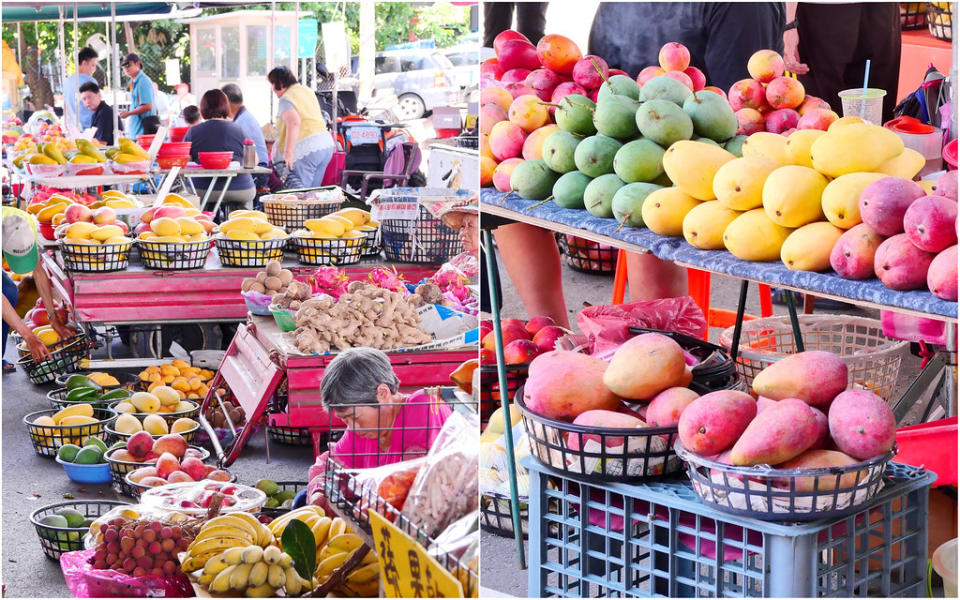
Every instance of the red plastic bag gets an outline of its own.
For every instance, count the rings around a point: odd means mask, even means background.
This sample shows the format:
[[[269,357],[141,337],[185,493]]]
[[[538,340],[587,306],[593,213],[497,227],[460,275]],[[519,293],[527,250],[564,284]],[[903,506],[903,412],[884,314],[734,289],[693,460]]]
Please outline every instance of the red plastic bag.
[[[94,569],[90,563],[95,551],[90,549],[63,553],[60,558],[61,569],[71,593],[78,598],[130,597],[171,598],[187,598],[196,596],[192,587],[186,576],[180,573],[168,577],[146,576],[136,577],[110,569]]]
[[[614,350],[633,336],[627,329],[631,327],[640,327],[679,332],[698,338],[702,338],[707,326],[703,312],[691,297],[682,297],[633,302],[619,305],[603,305],[586,308],[577,315],[577,323],[580,329],[590,340],[589,353],[600,358]]]

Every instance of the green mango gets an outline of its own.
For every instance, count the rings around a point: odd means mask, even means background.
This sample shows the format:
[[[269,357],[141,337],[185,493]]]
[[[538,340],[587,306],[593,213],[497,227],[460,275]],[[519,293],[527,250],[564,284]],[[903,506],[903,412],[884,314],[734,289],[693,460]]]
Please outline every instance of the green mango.
[[[289,499],[295,498],[297,492],[290,490],[282,490],[275,494],[273,497],[277,499],[281,503]]]
[[[99,402],[107,402],[117,400],[121,400],[129,398],[133,393],[129,390],[121,388],[111,390],[103,394],[99,398]]]
[[[58,449],[57,457],[62,461],[71,463],[75,461],[77,454],[82,449],[74,444],[65,444]]]
[[[52,514],[43,517],[40,521],[41,525],[44,525],[48,527],[65,528],[69,527],[67,519],[60,515],[56,514]],[[56,540],[59,532],[55,531],[46,531],[40,534],[47,539]]]
[[[65,518],[70,528],[81,528],[85,519],[84,515],[75,509],[64,508],[55,512],[55,514]]]
[[[74,374],[69,377],[66,384],[67,390],[73,390],[79,388],[89,388],[96,389],[99,393],[103,389],[96,383],[84,375]]]
[[[281,505],[281,508],[288,509],[292,509],[293,503],[293,498],[285,500]]]
[[[279,507],[280,503],[279,501],[272,497],[271,497],[266,500],[264,507],[269,508],[275,508]]]
[[[89,465],[102,463],[103,453],[99,447],[93,446],[87,446],[80,449],[75,458],[75,464],[80,464]]]
[[[99,162],[106,162],[106,158],[91,141],[82,139],[77,141],[77,147],[80,152],[95,159]]]
[[[108,448],[104,442],[100,438],[96,437],[88,437],[83,440],[82,445],[84,447],[92,447],[100,449],[101,454],[106,452]]]
[[[63,400],[67,402],[90,402],[95,401],[99,390],[92,388],[77,388],[69,391],[68,392]]]
[[[255,485],[256,488],[264,492],[268,496],[272,496],[278,493],[279,487],[274,481],[265,479],[260,479]]]

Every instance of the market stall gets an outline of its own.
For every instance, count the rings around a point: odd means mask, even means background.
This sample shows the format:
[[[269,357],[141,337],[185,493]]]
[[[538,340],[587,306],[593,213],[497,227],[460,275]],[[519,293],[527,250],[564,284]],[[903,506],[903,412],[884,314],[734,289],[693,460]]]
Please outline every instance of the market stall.
[[[841,117],[788,76],[777,53],[760,49],[746,65],[751,77],[735,83],[729,91],[711,87],[683,44],[670,42],[639,76],[608,67],[601,56],[584,56],[572,41],[555,33],[533,42],[506,30],[493,42],[497,57],[485,62],[481,118],[481,181],[481,211],[498,223],[522,223],[553,231],[591,265],[601,263],[599,248],[619,252],[611,305],[588,307],[576,318],[580,333],[565,331],[547,318],[503,319],[493,277],[496,267],[492,234],[484,230],[492,316],[480,361],[493,391],[481,465],[485,527],[515,538],[521,567],[529,560],[529,596],[696,595],[804,596],[869,594],[859,577],[874,578],[878,596],[918,593],[927,583],[927,527],[899,510],[908,504],[926,509],[931,484],[953,485],[957,453],[917,460],[912,442],[896,430],[911,409],[948,419],[921,424],[931,442],[955,445],[956,370],[947,366],[956,354],[956,171],[941,171],[941,151],[949,132],[924,124],[915,130],[938,151],[924,150],[894,122],[883,128],[866,83]],[[692,297],[622,304],[627,274],[624,252],[648,254],[690,270],[699,288],[705,272],[740,279],[739,307],[715,346],[705,342],[712,319],[708,283]],[[800,316],[787,292],[788,316],[745,321],[748,281],[885,311],[882,321],[842,315]],[[868,548],[843,542],[837,530],[886,510],[885,519],[870,518],[871,551],[896,555],[895,574],[874,564],[825,582],[817,573],[846,573]],[[855,449],[846,435],[848,396],[875,412],[852,421],[883,423],[882,445]],[[936,345],[915,383],[901,398],[893,395],[906,340]],[[789,450],[783,447],[809,418],[822,419],[825,442],[812,433]],[[939,379],[942,392],[923,408],[918,390]],[[943,207],[942,219],[922,214],[927,206]],[[860,235],[870,238],[869,251],[851,240]],[[904,536],[896,541],[882,534],[892,528]]]

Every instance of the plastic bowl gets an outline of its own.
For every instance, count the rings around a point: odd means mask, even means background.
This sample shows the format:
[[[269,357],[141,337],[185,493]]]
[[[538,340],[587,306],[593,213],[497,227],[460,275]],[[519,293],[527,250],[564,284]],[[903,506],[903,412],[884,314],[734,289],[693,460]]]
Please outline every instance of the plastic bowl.
[[[157,156],[156,162],[161,169],[170,169],[176,166],[181,168],[186,166],[190,158],[188,154],[184,156],[166,157]]]
[[[227,169],[233,157],[233,152],[229,151],[222,152],[198,152],[198,159],[201,166],[206,169],[214,170]]]
[[[155,135],[138,135],[136,140],[139,145],[146,150],[148,150],[152,144],[155,137]]]
[[[189,127],[174,127],[170,129],[169,134],[169,140],[174,143],[182,141]]]
[[[48,240],[52,241],[56,240],[55,228],[50,223],[42,222],[39,225],[39,231],[44,238]]]
[[[100,175],[104,174],[105,163],[68,163],[65,166],[65,171],[66,175],[71,176],[96,175]]]
[[[110,161],[109,166],[112,173],[119,175],[146,174],[149,170],[150,166],[150,160],[139,161],[126,163],[118,163],[114,161]]]
[[[942,155],[943,159],[953,168],[956,169],[958,165],[958,143],[957,139],[954,139],[943,148]]]
[[[59,177],[63,175],[65,170],[65,165],[58,165],[25,163],[27,172],[34,177]]]
[[[957,597],[957,573],[958,539],[955,538],[944,543],[935,550],[932,557],[933,569],[942,577],[944,584],[944,598]]]
[[[161,145],[157,157],[179,157],[184,156],[189,157],[190,149],[192,145],[192,142],[166,142]]]
[[[77,483],[100,484],[110,483],[112,479],[108,463],[88,464],[77,464],[64,461],[57,457],[56,461],[63,466],[66,473],[70,480]]]

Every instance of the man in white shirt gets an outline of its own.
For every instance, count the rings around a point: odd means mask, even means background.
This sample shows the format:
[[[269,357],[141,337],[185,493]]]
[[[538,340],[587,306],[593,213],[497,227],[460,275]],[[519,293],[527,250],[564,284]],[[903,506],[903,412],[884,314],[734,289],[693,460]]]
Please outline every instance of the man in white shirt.
[[[189,92],[189,84],[182,82],[174,86],[175,94],[171,99],[169,105],[169,112],[171,116],[171,126],[188,126],[189,124],[184,121],[182,117],[183,109],[192,105],[197,105],[197,101],[195,96]]]

